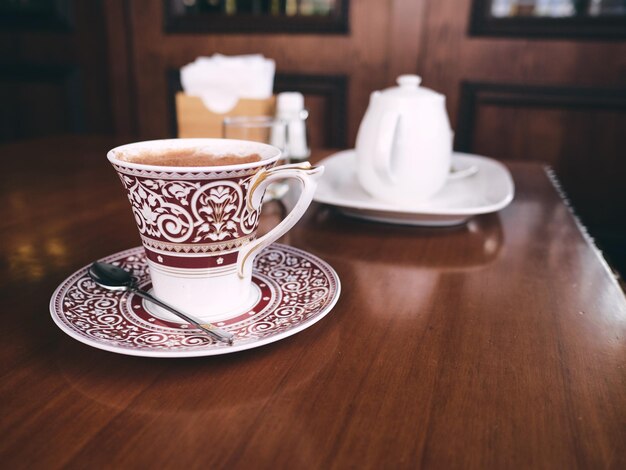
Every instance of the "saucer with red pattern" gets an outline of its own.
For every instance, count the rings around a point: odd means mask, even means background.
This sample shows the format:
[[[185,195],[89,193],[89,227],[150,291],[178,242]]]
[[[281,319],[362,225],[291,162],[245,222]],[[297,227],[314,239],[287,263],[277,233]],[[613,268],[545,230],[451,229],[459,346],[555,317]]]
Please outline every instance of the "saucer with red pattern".
[[[337,302],[340,292],[340,280],[333,268],[321,259],[300,249],[276,243],[263,250],[254,261],[253,282],[257,295],[254,306],[215,323],[219,327],[234,334],[236,338],[232,346],[210,338],[191,325],[161,316],[150,303],[131,293],[114,292],[99,287],[89,278],[86,266],[68,277],[55,291],[50,302],[51,316],[59,328],[74,339],[93,347],[121,354],[149,357],[186,357],[220,355],[254,348],[286,338],[311,326],[328,314]],[[150,275],[143,248],[137,247],[107,257],[101,260],[132,271],[142,289],[151,290]]]

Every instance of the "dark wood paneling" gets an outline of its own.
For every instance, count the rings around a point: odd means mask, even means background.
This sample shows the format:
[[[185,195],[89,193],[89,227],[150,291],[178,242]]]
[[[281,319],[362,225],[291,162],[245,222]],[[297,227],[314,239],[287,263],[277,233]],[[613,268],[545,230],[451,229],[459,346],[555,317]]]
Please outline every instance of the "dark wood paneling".
[[[3,122],[8,124],[1,133],[3,139],[12,138],[24,138],[56,133],[81,132],[106,133],[112,130],[108,82],[107,37],[105,32],[103,16],[103,0],[95,0],[88,2],[76,0],[65,0],[57,2],[48,2],[50,9],[43,8],[39,11],[48,12],[51,18],[65,18],[73,23],[72,28],[55,29],[36,22],[27,27],[0,28],[0,61],[2,72]],[[43,5],[43,2],[27,2],[23,4]],[[62,14],[51,8],[61,8]]]
[[[1,115],[0,140],[10,140],[48,135],[56,133],[79,133],[85,131],[83,89],[80,70],[74,66],[52,66],[21,64],[1,64],[0,69],[0,93],[2,105]]]
[[[457,128],[456,149],[504,159],[540,161],[553,166],[576,212],[602,246],[610,251],[609,257],[621,266],[626,266],[626,198],[624,182],[626,178],[626,159],[623,154],[626,144],[626,89],[556,87],[540,87],[466,82],[462,85],[460,117]]]
[[[128,139],[137,139],[138,129],[137,83],[135,75],[135,68],[133,58],[133,50],[135,38],[130,15],[131,4],[125,0],[107,0],[103,10],[107,43],[108,72],[111,110],[114,131],[116,135],[124,136]]]
[[[346,147],[347,80],[346,76],[334,76],[295,74],[279,74],[275,76],[274,92],[278,93],[286,91],[300,91],[305,97],[305,105],[309,110],[309,144],[314,147],[341,148]],[[182,90],[179,71],[175,68],[167,71],[168,108],[170,136],[175,137],[178,132],[178,127],[175,106],[175,94]]]
[[[10,1],[0,2],[0,28],[13,30],[44,31],[72,31],[74,24],[74,16],[71,6],[71,2],[62,0],[39,2],[20,2]]]
[[[469,82],[462,82],[460,105],[458,116],[456,138],[456,147],[462,151],[470,151],[474,147],[473,138],[476,130],[475,124],[478,107],[489,106],[521,108],[551,108],[577,110],[612,110],[624,113],[626,109],[626,88],[556,87],[536,86],[493,83]],[[502,154],[501,158],[508,158]]]

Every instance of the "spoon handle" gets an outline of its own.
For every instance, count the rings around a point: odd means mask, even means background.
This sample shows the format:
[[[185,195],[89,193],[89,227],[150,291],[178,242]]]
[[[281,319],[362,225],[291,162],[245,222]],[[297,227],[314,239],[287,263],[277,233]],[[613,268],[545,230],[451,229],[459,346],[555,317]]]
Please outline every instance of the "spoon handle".
[[[203,323],[179,311],[173,307],[165,303],[147,292],[137,288],[132,288],[133,292],[147,300],[165,309],[189,323],[204,331],[214,338],[220,341],[225,342],[231,345],[233,344],[234,335],[219,328],[210,323]]]

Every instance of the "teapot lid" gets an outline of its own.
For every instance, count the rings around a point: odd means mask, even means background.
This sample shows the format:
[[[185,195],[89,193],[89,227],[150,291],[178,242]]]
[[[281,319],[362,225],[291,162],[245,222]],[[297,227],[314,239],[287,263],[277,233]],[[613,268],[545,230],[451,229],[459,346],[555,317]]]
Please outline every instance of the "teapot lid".
[[[422,80],[420,76],[411,74],[405,74],[400,76],[396,79],[398,86],[385,89],[380,93],[384,96],[413,99],[437,99],[441,100],[445,99],[444,95],[436,92],[428,88],[420,86]]]

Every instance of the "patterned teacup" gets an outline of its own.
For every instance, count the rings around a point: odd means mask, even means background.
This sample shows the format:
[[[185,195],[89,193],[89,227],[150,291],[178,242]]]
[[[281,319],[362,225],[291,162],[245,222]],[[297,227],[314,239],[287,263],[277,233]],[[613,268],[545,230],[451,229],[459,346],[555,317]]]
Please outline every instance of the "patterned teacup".
[[[280,149],[262,143],[224,139],[172,139],[133,143],[112,149],[107,156],[117,172],[127,193],[147,257],[155,295],[170,304],[205,321],[215,321],[244,310],[255,303],[257,294],[252,288],[252,270],[254,257],[264,248],[287,232],[303,215],[311,201],[323,168],[311,166],[308,162],[292,165],[274,166],[281,155]],[[276,227],[260,238],[256,237],[264,191],[270,183],[286,178],[294,178],[302,182],[302,192],[292,211]],[[218,155],[231,155],[230,164],[215,166],[168,166],[140,163],[142,154],[153,152],[176,154],[191,149]],[[232,156],[258,155],[259,160],[246,163],[232,163]]]

